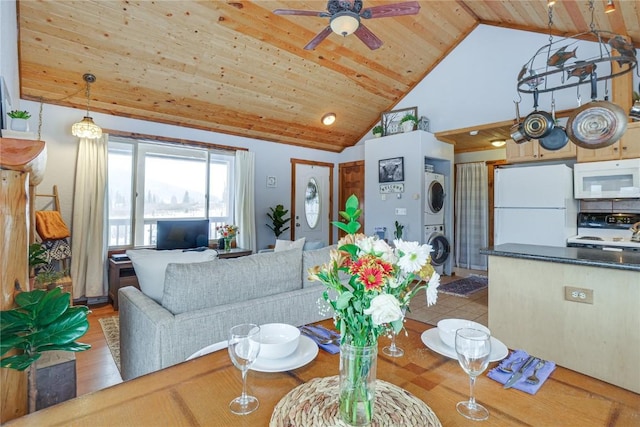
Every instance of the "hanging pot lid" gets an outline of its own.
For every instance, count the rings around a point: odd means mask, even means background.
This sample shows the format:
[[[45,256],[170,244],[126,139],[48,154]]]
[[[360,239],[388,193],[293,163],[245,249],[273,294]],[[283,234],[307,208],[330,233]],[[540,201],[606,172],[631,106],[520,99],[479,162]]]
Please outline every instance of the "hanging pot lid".
[[[546,150],[554,151],[563,148],[568,142],[568,137],[564,128],[556,124],[552,130],[546,137],[540,139],[539,142],[540,146]],[[552,110],[551,115],[554,123],[556,123],[555,108],[555,100],[552,93],[552,104],[551,102]]]

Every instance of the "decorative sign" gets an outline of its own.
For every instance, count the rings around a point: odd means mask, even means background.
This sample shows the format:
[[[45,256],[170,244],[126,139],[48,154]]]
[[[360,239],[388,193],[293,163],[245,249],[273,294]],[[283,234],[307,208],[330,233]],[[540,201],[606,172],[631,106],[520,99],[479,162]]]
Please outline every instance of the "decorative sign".
[[[404,191],[404,184],[402,183],[392,183],[390,184],[381,184],[380,187],[380,194],[399,193],[403,193]]]

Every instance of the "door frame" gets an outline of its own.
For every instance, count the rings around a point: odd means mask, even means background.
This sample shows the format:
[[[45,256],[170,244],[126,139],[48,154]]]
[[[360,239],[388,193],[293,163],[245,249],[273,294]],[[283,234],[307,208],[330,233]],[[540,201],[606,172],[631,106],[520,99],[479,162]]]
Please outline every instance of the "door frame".
[[[304,165],[324,167],[329,168],[329,207],[327,211],[329,225],[331,224],[331,220],[333,213],[334,187],[334,163],[313,161],[302,159],[291,158],[291,217],[294,221],[296,217],[296,202],[295,197],[297,181],[296,178],[296,165]],[[328,228],[328,239],[329,245],[333,245],[333,234],[330,225]],[[295,227],[291,227],[291,239],[295,241]]]

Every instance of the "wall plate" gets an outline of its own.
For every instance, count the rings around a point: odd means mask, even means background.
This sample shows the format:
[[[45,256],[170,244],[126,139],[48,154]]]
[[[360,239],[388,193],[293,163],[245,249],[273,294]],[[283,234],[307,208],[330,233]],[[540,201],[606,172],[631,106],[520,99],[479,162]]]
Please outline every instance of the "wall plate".
[[[266,181],[266,186],[269,188],[273,188],[277,187],[277,178],[274,176],[267,176]]]

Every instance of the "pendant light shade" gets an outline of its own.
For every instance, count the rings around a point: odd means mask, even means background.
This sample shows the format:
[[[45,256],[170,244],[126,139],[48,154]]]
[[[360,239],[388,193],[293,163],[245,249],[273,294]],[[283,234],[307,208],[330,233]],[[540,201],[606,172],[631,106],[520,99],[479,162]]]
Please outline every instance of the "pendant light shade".
[[[337,13],[331,18],[330,23],[330,27],[335,33],[345,37],[355,32],[358,28],[360,24],[360,20],[359,15],[353,12],[349,11],[344,11]]]
[[[80,138],[95,139],[102,137],[102,129],[97,125],[93,121],[89,114],[90,94],[90,84],[96,82],[96,77],[92,74],[84,74],[83,78],[86,83],[86,88],[85,92],[87,100],[87,111],[85,117],[79,122],[75,123],[72,127],[72,135]]]

